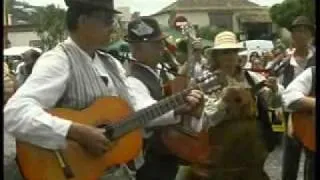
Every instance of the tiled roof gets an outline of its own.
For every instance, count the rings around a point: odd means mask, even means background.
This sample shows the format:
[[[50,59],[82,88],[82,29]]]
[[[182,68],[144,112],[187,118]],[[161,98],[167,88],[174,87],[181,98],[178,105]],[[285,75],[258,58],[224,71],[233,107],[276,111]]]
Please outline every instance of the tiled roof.
[[[159,11],[153,15],[165,13],[172,10],[179,10],[194,9],[192,10],[199,9],[208,9],[213,8],[211,9],[220,8],[229,8],[248,7],[257,8],[262,7],[257,4],[254,3],[247,0],[177,0],[177,1]]]

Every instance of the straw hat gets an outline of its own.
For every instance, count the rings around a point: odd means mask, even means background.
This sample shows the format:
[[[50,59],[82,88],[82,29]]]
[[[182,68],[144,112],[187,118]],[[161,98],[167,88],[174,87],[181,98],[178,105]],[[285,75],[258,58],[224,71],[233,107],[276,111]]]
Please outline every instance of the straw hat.
[[[232,49],[237,50],[241,50],[246,49],[241,45],[243,44],[238,43],[236,35],[232,32],[228,31],[225,31],[220,33],[215,36],[214,43],[213,47],[209,48],[206,50],[206,54],[208,54],[208,55],[215,51],[221,50]]]

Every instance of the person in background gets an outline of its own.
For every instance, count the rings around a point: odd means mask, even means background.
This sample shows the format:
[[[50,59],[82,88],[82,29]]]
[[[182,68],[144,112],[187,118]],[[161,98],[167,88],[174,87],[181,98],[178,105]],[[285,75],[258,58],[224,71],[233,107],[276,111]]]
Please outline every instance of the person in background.
[[[3,80],[4,90],[3,88],[4,94],[4,102],[2,103],[6,104],[7,100],[12,96],[17,88],[17,84],[15,78],[15,77],[11,72],[7,64],[7,63],[4,62],[3,71]]]
[[[193,42],[192,43],[192,51],[193,51],[191,59],[195,61],[195,63],[193,71],[193,75],[191,75],[193,78],[201,76],[205,68],[206,60],[202,55],[202,46],[201,41],[202,40],[198,39]],[[189,49],[188,48],[187,40],[181,39],[183,40],[178,41],[177,44],[177,50],[176,54],[177,60],[181,65],[178,71],[178,74],[183,75],[187,75],[188,71],[189,60],[188,53]]]
[[[275,48],[271,51],[273,51],[271,58],[272,59],[268,62],[267,63],[265,67],[267,69],[274,68],[272,67],[278,64],[278,62],[279,62],[283,60],[285,60],[283,59],[287,56],[285,56],[285,52],[280,48],[276,48],[278,47]]]
[[[19,86],[21,86],[29,76],[32,72],[32,70],[37,60],[40,56],[41,55],[41,51],[36,49],[30,49],[22,54],[22,61],[17,67],[16,73],[17,75],[17,81]]]
[[[161,59],[161,57],[165,48],[165,40],[166,36],[161,32],[158,22],[150,17],[141,17],[133,21],[129,22],[128,29],[128,34],[126,40],[129,44],[133,57],[137,60],[135,63],[130,64],[130,73],[128,79],[130,86],[135,85],[131,88],[136,88],[136,90],[142,99],[150,95],[153,99],[158,101],[166,97],[163,92],[163,79],[157,71],[157,65]],[[167,124],[163,124],[162,126],[146,128],[144,139],[144,151],[145,163],[137,170],[136,179],[139,180],[160,180],[164,179],[169,180],[174,180],[179,166],[179,162],[178,158],[171,154],[161,139],[161,130],[166,127]],[[149,34],[148,31],[143,32],[143,29],[152,29],[154,33]],[[199,118],[202,113],[199,112]],[[177,123],[180,120],[176,119]],[[171,122],[174,124],[175,120]]]

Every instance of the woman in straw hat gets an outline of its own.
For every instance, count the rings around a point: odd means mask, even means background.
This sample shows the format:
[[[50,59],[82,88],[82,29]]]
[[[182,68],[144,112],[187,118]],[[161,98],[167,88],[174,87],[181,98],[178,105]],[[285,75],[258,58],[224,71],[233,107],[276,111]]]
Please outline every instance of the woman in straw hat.
[[[215,38],[213,47],[207,50],[207,55],[209,55],[209,63],[211,63],[211,71],[219,71],[227,76],[229,86],[224,89],[221,93],[216,93],[208,95],[204,112],[208,120],[209,131],[214,144],[217,143],[221,145],[222,151],[218,153],[216,151],[212,152],[212,161],[216,162],[210,170],[209,175],[211,179],[229,179],[231,180],[241,178],[250,180],[258,179],[262,180],[269,179],[263,169],[264,163],[267,157],[268,151],[271,151],[275,145],[275,138],[268,120],[268,115],[264,108],[262,101],[267,102],[264,98],[271,97],[275,97],[270,102],[280,99],[280,96],[275,93],[279,90],[283,88],[272,79],[267,79],[258,73],[241,71],[238,52],[244,48],[237,42],[236,36],[233,32],[225,31],[218,34]],[[261,82],[265,82],[266,87],[260,89],[255,92],[253,86]],[[216,115],[222,110],[227,112],[221,119]],[[251,95],[252,92],[260,103],[256,104]],[[256,108],[258,111],[258,116],[261,121],[256,121]],[[261,130],[257,128],[257,122],[262,124]],[[217,118],[222,120],[217,123]],[[263,137],[259,136],[262,131]],[[223,136],[223,138],[216,138]],[[250,87],[251,91],[248,90]]]

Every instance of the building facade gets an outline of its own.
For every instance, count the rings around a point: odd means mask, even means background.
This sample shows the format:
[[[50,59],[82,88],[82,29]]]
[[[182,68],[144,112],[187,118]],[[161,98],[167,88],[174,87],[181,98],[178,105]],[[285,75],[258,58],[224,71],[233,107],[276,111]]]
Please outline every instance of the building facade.
[[[158,22],[162,25],[168,26],[168,20],[172,11],[175,11],[176,16],[183,16],[187,18],[192,24],[199,27],[210,26],[218,27],[233,31],[234,32],[246,32],[248,39],[259,39],[260,36],[269,35],[276,31],[276,26],[272,22],[270,17],[268,8],[266,7],[260,6],[247,0],[178,0],[167,7],[156,13],[152,15]]]
[[[28,46],[39,47],[40,49],[40,38],[37,34],[35,30],[35,25],[32,25],[29,24],[25,25],[11,25],[5,26],[6,31],[7,29],[8,39],[10,43],[10,46]]]

